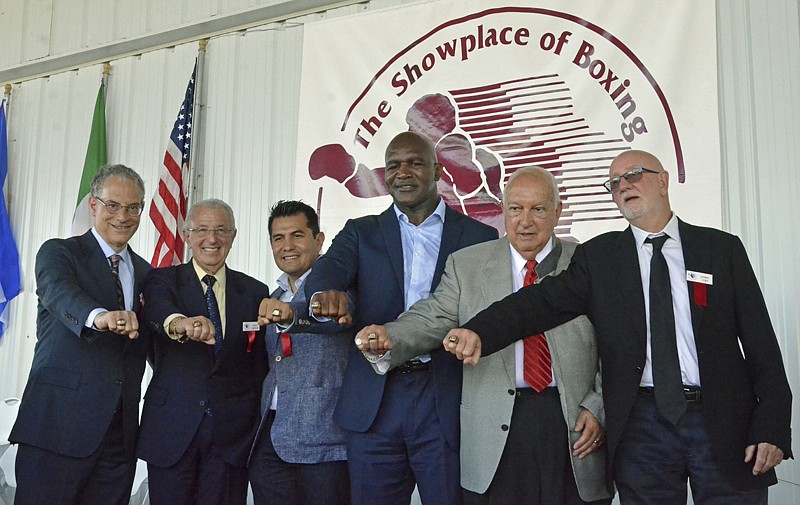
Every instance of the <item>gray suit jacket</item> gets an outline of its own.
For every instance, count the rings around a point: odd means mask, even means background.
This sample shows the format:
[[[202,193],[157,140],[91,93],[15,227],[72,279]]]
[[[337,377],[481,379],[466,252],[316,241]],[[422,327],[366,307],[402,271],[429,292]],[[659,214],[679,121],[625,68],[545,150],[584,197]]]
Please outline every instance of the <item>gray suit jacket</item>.
[[[447,331],[465,322],[492,303],[512,293],[511,260],[508,238],[504,237],[497,240],[473,246],[453,253],[448,260],[443,277],[437,289],[428,299],[420,301],[396,320],[386,325],[394,347],[391,353],[391,362],[396,365],[427,350],[439,347]],[[515,388],[514,346],[510,345],[494,355],[482,358],[476,367],[464,367],[461,409],[461,486],[470,491],[484,494],[493,479],[505,445],[508,432],[501,429],[501,425],[510,425],[515,396],[507,393]],[[559,390],[563,414],[567,423],[570,447],[581,435],[572,431],[581,407],[587,408],[604,424],[604,418],[596,341],[593,327],[584,315],[545,333],[551,353],[554,372]],[[572,464],[580,496],[586,502],[608,497],[605,476],[606,453],[604,448],[580,460],[573,456]],[[555,273],[562,272],[568,265],[576,244],[560,241],[561,252]]]
[[[266,346],[269,363],[269,374],[264,378],[259,432],[265,428],[265,419],[277,385],[278,393],[278,404],[270,435],[276,452],[283,461],[295,464],[308,464],[346,460],[345,433],[333,421],[333,412],[338,399],[353,335],[335,322],[320,323],[309,316],[304,291],[300,288],[291,303],[296,318],[288,330],[291,336],[292,354],[284,357],[277,324],[269,324],[266,329]],[[271,298],[280,298],[285,291],[279,287],[271,294]]]

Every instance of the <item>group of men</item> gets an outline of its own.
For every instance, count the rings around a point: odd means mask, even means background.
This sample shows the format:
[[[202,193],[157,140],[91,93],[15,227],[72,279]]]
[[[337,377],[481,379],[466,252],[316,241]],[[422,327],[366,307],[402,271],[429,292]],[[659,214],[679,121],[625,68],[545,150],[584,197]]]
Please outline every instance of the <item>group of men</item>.
[[[10,441],[18,443],[16,504],[127,504],[138,457],[147,462],[150,504],[245,504],[249,481],[256,504],[408,504],[416,485],[423,504],[608,504],[616,486],[622,503],[685,503],[689,480],[695,503],[766,503],[766,487],[776,482],[774,466],[790,456],[791,393],[764,301],[741,242],[733,235],[680,222],[668,205],[668,174],[653,154],[627,150],[612,162],[606,187],[631,227],[576,245],[553,235],[562,210],[554,175],[537,167],[517,169],[506,182],[502,201],[506,236],[446,206],[436,190],[443,171],[430,138],[403,131],[386,147],[385,182],[394,203],[382,214],[349,220],[321,257],[325,237],[314,209],[299,201],[280,201],[271,208],[267,226],[273,258],[282,273],[275,290],[225,264],[237,233],[232,207],[216,198],[198,202],[189,211],[185,233],[193,258],[181,266],[153,269],[128,247],[144,207],[144,183],[134,171],[121,165],[104,166],[93,180],[90,202],[95,226],[83,236],[46,241],[37,255],[38,339],[30,375]],[[138,425],[141,382],[146,358],[154,368]]]

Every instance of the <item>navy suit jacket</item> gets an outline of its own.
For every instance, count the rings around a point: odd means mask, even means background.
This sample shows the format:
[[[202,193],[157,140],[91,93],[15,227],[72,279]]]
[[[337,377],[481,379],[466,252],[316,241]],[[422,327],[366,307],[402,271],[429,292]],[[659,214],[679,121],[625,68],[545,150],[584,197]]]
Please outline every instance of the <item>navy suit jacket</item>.
[[[686,269],[713,275],[713,284],[705,286],[706,298],[695,296],[693,282],[687,282],[703,397],[702,410],[717,461],[734,486],[745,489],[763,488],[777,481],[774,470],[758,476],[752,476],[752,464],[743,463],[746,445],[768,442],[782,449],[786,457],[791,457],[791,394],[778,344],[761,291],[741,241],[737,237],[715,229],[697,227],[678,221]],[[545,279],[538,285],[524,288],[478,314],[464,326],[481,336],[483,354],[492,353],[532,333],[542,332],[581,314],[586,314],[595,326],[601,358],[610,472],[614,466],[614,457],[635,400],[646,359],[646,322],[643,288],[633,233],[629,228],[624,231],[607,233],[578,246],[569,268],[558,276]]]
[[[308,308],[303,290],[299,290],[290,304],[296,317],[288,332],[291,337],[292,354],[284,357],[279,330],[275,324],[268,325],[266,331],[267,352],[270,363],[269,373],[263,382],[261,430],[276,387],[278,391],[278,404],[270,435],[276,452],[283,461],[294,464],[312,464],[324,462],[346,460],[345,434],[333,421],[333,412],[339,395],[349,350],[353,346],[351,333],[334,322],[321,323],[308,316]],[[280,287],[270,296],[276,299],[283,295],[284,290]]]
[[[35,266],[38,298],[37,339],[32,366],[14,427],[9,438],[13,443],[23,443],[75,458],[87,457],[97,449],[110,424],[113,415],[122,396],[125,448],[130,457],[134,456],[138,426],[138,406],[141,396],[141,383],[150,336],[146,328],[140,328],[140,337],[135,340],[106,331],[96,331],[83,325],[93,309],[103,307],[113,311],[117,305],[116,285],[108,261],[93,234],[89,231],[83,235],[64,239],[51,239],[44,243],[37,254]],[[134,312],[139,310],[142,285],[150,265],[129,249],[134,271]]]
[[[326,254],[318,260],[306,281],[305,290],[308,299],[316,292],[331,289],[354,292],[355,296],[354,330],[370,324],[384,324],[397,318],[404,310],[404,292],[403,251],[399,224],[393,206],[380,214],[349,220],[334,240]],[[364,432],[370,428],[377,414],[383,394],[386,375],[377,375],[355,346],[351,346],[349,359],[334,419],[343,428],[351,431]],[[459,437],[459,407],[461,395],[462,364],[449,353],[435,351],[431,353],[437,411],[449,444],[458,449]],[[431,290],[437,286],[449,254],[464,247],[497,238],[497,230],[457,212],[446,207],[441,244]]]
[[[246,321],[256,321],[260,302],[269,295],[268,287],[256,279],[228,268],[226,274],[226,325],[223,346],[219,357],[215,362],[213,345],[191,341],[182,344],[169,338],[162,325],[170,314],[179,313],[189,316],[208,315],[203,288],[191,262],[173,267],[153,269],[147,277],[144,290],[145,303],[144,320],[154,333],[154,375],[145,395],[138,457],[160,467],[171,467],[182,457],[197,431],[207,409],[211,408],[213,423],[213,442],[220,456],[233,466],[245,466],[258,422],[261,385],[267,370],[263,329],[257,332],[252,343],[241,325]]]

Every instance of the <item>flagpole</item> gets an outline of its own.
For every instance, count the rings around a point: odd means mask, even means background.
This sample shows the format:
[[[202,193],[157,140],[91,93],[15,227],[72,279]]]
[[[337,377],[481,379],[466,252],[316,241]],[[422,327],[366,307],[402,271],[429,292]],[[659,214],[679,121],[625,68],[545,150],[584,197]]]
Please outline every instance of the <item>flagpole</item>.
[[[111,71],[111,66],[109,62],[105,62],[103,65],[103,71],[102,82],[105,90],[104,97],[104,102],[107,103],[108,95],[108,87],[109,79]]]
[[[4,111],[5,109],[6,128],[8,128],[10,113],[9,113],[12,90],[12,84],[6,83],[4,87],[4,94],[3,98],[5,103]],[[7,195],[2,183],[0,186],[0,192],[6,200],[6,208],[10,220],[11,206],[11,200],[12,196],[10,190]],[[11,173],[6,173],[6,178],[5,183],[9,189],[11,187]]]
[[[188,197],[190,206],[202,198],[202,192],[199,181],[203,175],[202,164],[197,161],[202,160],[203,148],[203,143],[199,141],[200,135],[203,131],[200,125],[204,115],[205,102],[204,98],[204,80],[206,47],[209,39],[201,39],[199,43],[195,81],[192,124],[192,141],[190,153],[190,165],[191,183]]]
[[[187,197],[188,201],[188,209],[202,197],[199,181],[202,176],[202,165],[197,161],[203,159],[203,143],[199,141],[199,134],[203,132],[201,121],[204,116],[205,101],[204,96],[204,80],[206,47],[209,39],[200,39],[198,45],[197,66],[195,76],[195,85],[193,101],[192,136],[189,162],[191,183]],[[187,262],[189,247],[184,247],[182,262]]]

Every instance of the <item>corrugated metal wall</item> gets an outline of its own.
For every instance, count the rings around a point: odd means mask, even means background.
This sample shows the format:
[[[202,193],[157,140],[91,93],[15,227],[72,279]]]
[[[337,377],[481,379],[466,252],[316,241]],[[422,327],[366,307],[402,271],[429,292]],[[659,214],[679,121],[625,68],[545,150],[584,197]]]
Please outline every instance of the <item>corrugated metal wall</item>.
[[[800,153],[800,2],[796,0],[727,0],[717,2],[720,104],[723,151],[723,215],[725,228],[740,235],[748,249],[772,314],[793,388],[800,392],[800,310],[800,262],[797,258],[800,186],[796,168]],[[219,197],[233,204],[240,232],[228,261],[231,265],[273,285],[277,274],[267,247],[266,212],[276,200],[292,196],[297,130],[298,98],[304,22],[409,3],[396,0],[377,0],[243,31],[210,38],[206,56],[204,120],[196,126],[195,142],[204,142],[204,155],[195,167],[204,173],[199,186],[203,197]],[[36,299],[33,272],[35,252],[46,238],[68,235],[91,119],[92,108],[103,69],[99,64],[14,84],[9,119],[10,213],[22,260],[24,293],[12,303],[10,328],[0,343],[0,398],[22,394],[34,348]],[[160,1],[121,2],[52,0],[0,0],[0,71],[42,58],[94,48],[118,39],[131,38],[264,5],[284,3],[237,0],[180,1],[165,11]],[[167,137],[192,70],[198,44],[191,43],[113,60],[107,99],[109,160],[130,165],[142,173],[150,194],[155,187]],[[782,484],[771,491],[772,503],[800,503],[800,466],[791,460],[778,467]],[[154,229],[146,216],[131,245],[148,259],[154,245]],[[795,403],[793,424],[800,427],[800,408]]]

